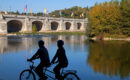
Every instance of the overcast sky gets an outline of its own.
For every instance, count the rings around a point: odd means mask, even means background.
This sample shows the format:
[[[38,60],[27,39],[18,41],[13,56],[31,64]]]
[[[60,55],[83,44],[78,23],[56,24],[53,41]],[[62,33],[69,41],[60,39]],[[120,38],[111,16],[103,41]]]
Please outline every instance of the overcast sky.
[[[5,10],[12,11],[16,11],[18,10],[20,12],[24,12],[24,8],[27,3],[27,7],[28,13],[32,7],[32,12],[43,12],[43,9],[46,8],[48,12],[50,12],[56,10],[62,9],[69,8],[73,6],[77,6],[84,7],[88,6],[89,7],[93,6],[96,2],[99,3],[101,3],[107,1],[112,1],[110,0],[0,0],[0,10],[5,11]]]

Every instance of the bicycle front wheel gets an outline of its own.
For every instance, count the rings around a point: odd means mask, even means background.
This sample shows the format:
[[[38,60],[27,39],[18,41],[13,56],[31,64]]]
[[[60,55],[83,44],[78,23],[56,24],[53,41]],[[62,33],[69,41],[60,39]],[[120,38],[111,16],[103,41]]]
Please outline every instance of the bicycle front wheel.
[[[63,78],[65,79],[63,80],[81,80],[79,78],[75,73],[69,72],[70,73],[66,73]]]
[[[23,70],[20,74],[20,75],[19,79],[22,80],[36,80],[35,76],[33,72],[31,70],[27,69],[28,70]]]

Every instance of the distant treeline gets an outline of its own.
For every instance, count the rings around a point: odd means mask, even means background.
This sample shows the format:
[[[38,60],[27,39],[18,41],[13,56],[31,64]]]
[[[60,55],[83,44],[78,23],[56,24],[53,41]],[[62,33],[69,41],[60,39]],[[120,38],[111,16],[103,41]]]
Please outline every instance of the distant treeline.
[[[112,1],[98,4],[94,4],[96,5],[90,9],[89,12],[89,27],[87,28],[87,32],[88,36],[92,37],[102,35],[102,36],[107,35],[121,35],[130,36],[130,0],[121,0],[121,2],[120,2],[117,0],[113,1],[113,0]]]
[[[14,14],[23,15],[27,15],[40,16],[46,16],[55,17],[59,17],[72,18],[81,18],[82,19],[87,17],[88,15],[87,16],[88,12],[88,7],[82,8],[83,7],[74,6],[74,7],[66,9],[52,11],[52,12],[44,14],[43,12],[33,13],[24,13],[26,12],[21,13],[18,11],[15,12],[11,11],[13,12],[8,12],[8,14]],[[3,14],[6,12],[2,12]]]
[[[35,13],[28,13],[24,12],[20,13],[19,11],[14,12],[14,11],[7,12],[5,11],[6,12],[1,11],[0,13],[3,14],[9,14],[22,15],[35,16],[47,16],[41,12]]]
[[[79,19],[82,18],[80,19],[88,17],[88,11],[89,11],[88,7],[82,8],[83,7],[74,6],[74,7],[66,9],[61,10],[57,10],[50,13],[49,15],[52,16],[59,17],[72,18],[77,18]],[[58,13],[61,12],[61,15]]]

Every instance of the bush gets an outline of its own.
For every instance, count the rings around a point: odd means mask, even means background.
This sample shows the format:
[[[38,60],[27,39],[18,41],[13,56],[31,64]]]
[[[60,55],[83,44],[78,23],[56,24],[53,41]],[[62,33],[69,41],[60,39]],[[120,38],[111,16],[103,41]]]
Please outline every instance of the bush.
[[[38,32],[37,31],[36,24],[33,24],[32,31],[34,33]]]

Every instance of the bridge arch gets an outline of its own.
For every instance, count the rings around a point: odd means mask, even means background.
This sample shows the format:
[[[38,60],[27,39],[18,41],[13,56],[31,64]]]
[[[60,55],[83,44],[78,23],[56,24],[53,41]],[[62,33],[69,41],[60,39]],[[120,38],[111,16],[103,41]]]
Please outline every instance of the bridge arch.
[[[43,23],[40,21],[33,21],[32,24],[32,28],[33,28],[35,24],[37,31],[40,31],[42,28]]]
[[[57,30],[58,28],[59,23],[54,21],[55,22],[51,22],[51,30]]]
[[[70,30],[71,24],[70,22],[66,22],[65,24],[66,30]]]
[[[82,25],[81,23],[77,23],[77,29],[80,30]]]
[[[8,33],[15,32],[20,32],[22,28],[22,22],[18,20],[11,20],[7,22],[7,31]]]

